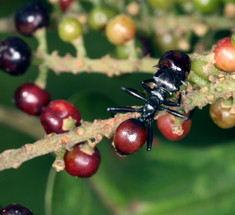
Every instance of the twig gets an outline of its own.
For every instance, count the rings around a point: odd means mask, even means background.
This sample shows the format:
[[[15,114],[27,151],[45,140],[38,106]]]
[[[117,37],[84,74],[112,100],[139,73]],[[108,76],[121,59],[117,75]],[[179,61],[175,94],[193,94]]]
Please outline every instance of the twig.
[[[114,118],[109,119],[105,120],[96,120],[92,123],[87,122],[83,122],[82,125],[77,128],[76,129],[63,134],[51,134],[42,139],[30,144],[26,144],[20,148],[7,150],[0,154],[0,170],[11,168],[17,168],[24,162],[33,158],[53,152],[57,152],[59,150],[63,147],[70,149],[74,145],[79,142],[100,138],[100,136],[104,136],[110,138],[113,134],[118,125],[123,121],[129,118],[138,116],[134,113],[128,113],[126,114],[119,114]]]
[[[22,147],[18,149],[13,149],[4,151],[0,155],[0,170],[11,168],[17,168],[24,162],[33,158],[49,153],[54,152],[58,152],[62,148],[70,149],[75,144],[79,142],[85,141],[89,141],[94,140],[93,145],[97,144],[102,138],[104,136],[108,138],[112,137],[113,134],[120,123],[129,118],[134,117],[136,118],[139,115],[136,113],[127,113],[125,114],[117,114],[115,118],[111,118],[106,120],[96,120],[92,123],[88,122],[83,122],[82,125],[77,128],[76,129],[66,133],[57,135],[56,134],[52,134],[32,144],[27,144]],[[219,78],[213,83],[211,83],[210,87],[205,86],[200,88],[196,90],[188,88],[189,89],[185,96],[182,97],[182,107],[185,111],[189,111],[197,107],[201,108],[208,104],[213,102],[219,98],[228,98],[232,96],[235,91],[235,75],[231,74],[224,77]]]
[[[140,59],[135,58],[123,59],[118,59],[112,58],[108,55],[98,59],[92,59],[85,57],[80,58],[79,57],[74,57],[69,54],[65,56],[59,56],[57,51],[55,51],[51,54],[47,54],[38,52],[36,55],[40,62],[45,61],[40,65],[42,65],[52,70],[57,74],[62,73],[71,73],[78,74],[84,72],[90,72],[106,74],[110,77],[127,73],[134,73],[138,72],[145,73],[154,73],[154,68],[152,67],[157,64],[159,59],[147,56]],[[190,54],[191,61],[199,59],[203,59],[205,62],[213,64],[214,63],[211,53],[207,55],[195,54]]]

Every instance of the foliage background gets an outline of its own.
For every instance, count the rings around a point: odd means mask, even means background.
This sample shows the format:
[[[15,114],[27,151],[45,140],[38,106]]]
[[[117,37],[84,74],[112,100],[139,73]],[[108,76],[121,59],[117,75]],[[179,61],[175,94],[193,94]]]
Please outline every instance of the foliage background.
[[[95,176],[90,179],[79,179],[71,177],[64,172],[58,173],[55,178],[54,187],[49,186],[48,195],[53,195],[53,202],[47,201],[47,209],[51,207],[53,214],[133,214],[186,215],[209,214],[213,215],[222,214],[235,214],[235,186],[235,146],[234,135],[235,129],[223,130],[214,125],[209,116],[209,110],[207,106],[202,110],[196,110],[193,119],[192,131],[183,140],[174,142],[166,140],[154,126],[155,142],[151,152],[147,152],[144,147],[137,153],[126,158],[118,158],[113,151],[110,140],[105,140],[99,143],[98,147],[102,155],[102,162],[99,170]],[[111,117],[106,112],[106,107],[118,105],[136,105],[140,102],[120,90],[120,86],[127,86],[143,91],[140,84],[141,80],[150,78],[151,74],[134,74],[111,78],[104,75],[83,73],[78,75],[66,74],[55,75],[51,70],[48,80],[47,88],[51,95],[52,99],[67,99],[80,109],[83,119],[90,122],[95,119]],[[50,154],[24,163],[18,170],[11,169],[0,172],[0,205],[5,206],[13,202],[18,203],[30,208],[36,214],[45,214],[45,196],[49,172],[55,156]],[[0,74],[0,91],[1,105],[14,109],[13,98],[15,89],[24,82],[35,80],[38,70],[36,66],[31,66],[29,70],[25,75],[18,77],[12,77],[2,72]],[[15,129],[2,124],[0,118],[0,151],[20,147],[26,143],[33,143],[35,139]],[[107,42],[104,34],[91,31],[85,35],[85,42],[89,56],[93,58],[101,57],[115,48]],[[50,51],[57,49],[62,56],[67,52],[75,54],[73,47],[60,41],[57,34],[56,30],[48,30],[48,42]],[[0,1],[0,16],[5,16],[11,14],[28,0],[11,0],[7,1]],[[37,44],[35,39],[22,37],[35,50]],[[0,41],[10,35],[1,33]]]

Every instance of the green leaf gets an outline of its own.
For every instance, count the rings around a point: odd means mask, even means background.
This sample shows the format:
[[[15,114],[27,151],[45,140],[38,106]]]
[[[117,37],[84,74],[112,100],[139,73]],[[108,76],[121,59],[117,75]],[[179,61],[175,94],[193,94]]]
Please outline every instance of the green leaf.
[[[102,119],[111,117],[110,113],[107,112],[107,107],[109,107],[116,106],[114,101],[110,98],[107,96],[100,93],[95,92],[87,90],[84,90],[72,96],[69,100],[70,102],[76,106],[79,110],[81,114],[83,120],[88,121],[92,121],[95,119]]]

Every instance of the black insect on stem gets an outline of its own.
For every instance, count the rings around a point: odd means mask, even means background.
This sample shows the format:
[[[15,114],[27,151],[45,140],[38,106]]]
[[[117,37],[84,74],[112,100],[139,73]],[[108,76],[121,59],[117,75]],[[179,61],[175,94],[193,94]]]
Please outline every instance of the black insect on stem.
[[[181,118],[185,120],[189,120],[191,116],[186,116],[174,110],[167,108],[170,107],[179,107],[181,102],[181,95],[180,93],[177,102],[174,102],[167,99],[167,93],[171,96],[174,92],[178,92],[181,85],[183,84],[187,86],[185,81],[188,76],[191,67],[190,58],[186,54],[176,51],[168,51],[163,55],[159,61],[158,65],[155,66],[158,70],[151,79],[143,80],[141,83],[144,89],[148,94],[147,98],[140,93],[136,90],[131,88],[124,87],[120,88],[127,93],[139,99],[144,101],[145,103],[141,108],[123,107],[113,107],[107,108],[107,112],[138,112],[142,114],[137,118],[140,122],[148,124],[147,149],[149,151],[151,151],[153,138],[153,132],[152,123],[154,119],[155,114],[159,111],[165,111],[177,117]],[[153,83],[153,87],[149,87],[149,83]]]

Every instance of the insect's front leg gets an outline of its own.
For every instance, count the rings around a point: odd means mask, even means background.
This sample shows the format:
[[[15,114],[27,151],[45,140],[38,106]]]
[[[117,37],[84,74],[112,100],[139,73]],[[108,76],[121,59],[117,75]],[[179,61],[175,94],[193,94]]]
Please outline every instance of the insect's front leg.
[[[154,79],[148,79],[141,82],[141,83],[144,89],[149,93],[150,93],[152,89],[146,84],[154,81],[152,80]]]
[[[169,113],[177,117],[181,118],[185,120],[190,120],[190,117],[184,115],[176,111],[163,107],[161,107],[161,110],[164,110]]]
[[[141,93],[139,93],[136,89],[124,87],[121,87],[122,90],[131,95],[137,98],[146,102],[147,102],[147,100],[143,95],[142,97]]]

